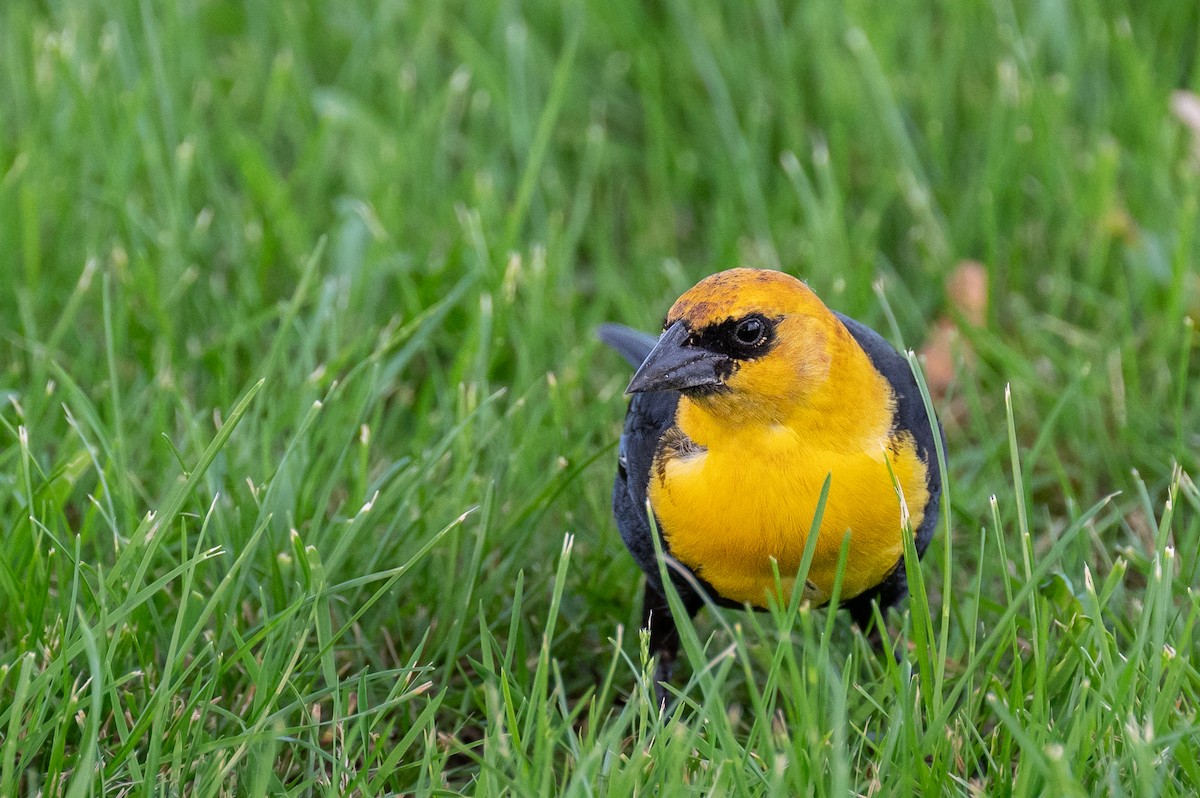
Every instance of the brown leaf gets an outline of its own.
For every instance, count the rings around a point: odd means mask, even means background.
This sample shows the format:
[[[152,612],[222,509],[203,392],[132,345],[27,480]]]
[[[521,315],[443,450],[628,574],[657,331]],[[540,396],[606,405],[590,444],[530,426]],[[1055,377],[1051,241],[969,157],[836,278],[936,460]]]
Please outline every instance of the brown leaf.
[[[960,263],[951,274],[946,283],[947,297],[952,308],[957,311],[971,327],[983,327],[986,321],[989,294],[988,277],[986,267],[977,261],[967,260]]]
[[[977,261],[965,260],[958,264],[946,281],[946,295],[950,312],[944,314],[935,322],[921,351],[926,379],[931,392],[935,398],[943,398],[954,381],[956,372],[960,365],[970,368],[974,365],[975,357],[969,343],[961,334],[961,325],[976,328],[986,325],[989,290],[987,268]]]

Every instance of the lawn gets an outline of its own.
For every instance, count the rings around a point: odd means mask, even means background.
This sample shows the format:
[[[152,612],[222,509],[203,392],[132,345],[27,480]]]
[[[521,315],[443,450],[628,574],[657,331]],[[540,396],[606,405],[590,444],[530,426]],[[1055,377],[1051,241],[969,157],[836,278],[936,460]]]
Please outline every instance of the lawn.
[[[1200,5],[1169,0],[894,2],[555,3],[310,0],[290,3],[13,0],[0,4],[0,796],[19,795],[1090,795],[1194,795],[1200,792],[1200,335],[1200,83]],[[641,574],[623,549],[608,507],[629,368],[593,334],[604,320],[656,330],[674,297],[705,275],[736,264],[780,268],[804,278],[829,303],[924,357],[947,438],[945,516],[904,612],[889,618],[900,659],[876,653],[843,614],[793,604],[767,613],[708,609],[686,628],[674,702],[659,713],[637,624]],[[986,285],[987,307],[967,307],[954,279],[973,263]]]

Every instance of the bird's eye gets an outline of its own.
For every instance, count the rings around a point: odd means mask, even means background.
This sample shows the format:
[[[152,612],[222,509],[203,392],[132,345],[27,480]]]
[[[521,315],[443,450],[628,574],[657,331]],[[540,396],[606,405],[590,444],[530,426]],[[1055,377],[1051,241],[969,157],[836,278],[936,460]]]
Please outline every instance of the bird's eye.
[[[755,345],[761,342],[765,336],[766,327],[763,321],[757,318],[749,318],[739,323],[735,329],[734,334],[738,342],[745,345]]]

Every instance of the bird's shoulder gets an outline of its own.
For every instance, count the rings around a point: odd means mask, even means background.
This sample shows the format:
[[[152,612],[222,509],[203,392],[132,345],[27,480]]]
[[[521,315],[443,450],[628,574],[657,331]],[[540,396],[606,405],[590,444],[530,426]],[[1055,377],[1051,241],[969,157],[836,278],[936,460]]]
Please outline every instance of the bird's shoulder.
[[[680,394],[674,392],[637,393],[631,399],[619,445],[618,467],[613,492],[613,514],[623,541],[637,563],[645,573],[653,589],[661,594],[662,588],[657,567],[652,528],[647,513],[647,498],[651,472],[660,443],[669,429],[673,427]]]
[[[619,469],[626,477],[631,498],[640,506],[644,505],[648,481],[656,453],[666,433],[674,426],[676,411],[680,397],[676,391],[635,394],[631,399],[619,445]]]

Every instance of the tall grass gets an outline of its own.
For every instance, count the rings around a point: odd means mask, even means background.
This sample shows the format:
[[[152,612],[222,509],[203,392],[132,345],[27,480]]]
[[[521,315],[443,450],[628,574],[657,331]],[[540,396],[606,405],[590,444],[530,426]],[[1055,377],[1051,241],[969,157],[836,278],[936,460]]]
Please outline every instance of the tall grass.
[[[0,782],[0,795],[510,794],[1195,794],[1200,788],[1197,554],[1200,542],[1197,226],[1200,138],[1168,110],[1172,90],[1200,90],[1200,8],[1174,2],[741,4],[308,2],[256,5],[116,1],[0,4]],[[888,619],[900,660],[876,653],[841,615],[793,604],[762,614],[710,609],[683,632],[686,656],[669,710],[656,710],[645,643],[636,630],[639,575],[609,520],[608,496],[628,370],[592,336],[606,319],[654,329],[672,298],[705,274],[734,264],[780,267],[802,276],[833,306],[887,331],[891,307],[898,345],[916,349],[949,304],[944,278],[964,258],[985,264],[992,293],[984,326],[962,328],[969,351],[937,405],[947,427],[949,506],[905,613]]]

